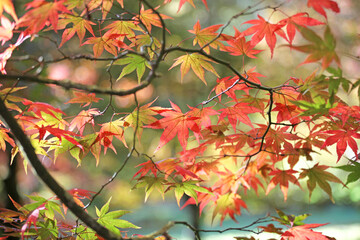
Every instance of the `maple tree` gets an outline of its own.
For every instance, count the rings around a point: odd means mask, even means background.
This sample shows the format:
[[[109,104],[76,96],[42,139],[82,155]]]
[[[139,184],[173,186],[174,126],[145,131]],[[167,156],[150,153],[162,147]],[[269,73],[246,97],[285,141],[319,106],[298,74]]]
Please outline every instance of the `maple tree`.
[[[169,231],[176,225],[183,225],[191,229],[198,240],[203,232],[222,232],[197,228],[186,222],[174,221],[147,235],[136,234],[129,236],[126,229],[142,227],[122,218],[129,210],[110,210],[111,197],[100,208],[95,201],[136,157],[141,162],[130,170],[133,189],[145,189],[145,201],[155,190],[164,198],[172,194],[181,208],[197,204],[200,213],[210,212],[213,220],[220,217],[220,224],[228,217],[237,222],[237,217],[248,208],[246,197],[249,192],[266,195],[280,187],[284,201],[288,201],[289,188],[298,188],[309,193],[309,200],[317,187],[323,190],[333,202],[332,183],[346,185],[360,180],[357,141],[360,137],[359,120],[359,106],[343,99],[340,93],[360,95],[360,81],[354,76],[346,76],[341,52],[336,49],[338,33],[334,34],[332,28],[334,24],[327,14],[342,14],[339,1],[330,0],[284,1],[279,5],[269,6],[263,1],[251,4],[228,19],[225,23],[206,26],[198,19],[194,20],[183,39],[179,40],[171,25],[183,19],[181,13],[185,7],[210,11],[212,1],[181,0],[175,3],[170,0],[155,1],[91,0],[27,0],[23,11],[16,11],[12,0],[1,0],[0,5],[0,40],[1,44],[0,63],[0,150],[10,152],[9,167],[22,160],[26,175],[31,167],[54,195],[49,198],[32,193],[27,204],[20,203],[8,194],[14,209],[2,208],[0,214],[0,227],[4,232],[2,239],[15,236],[24,239],[172,239]],[[277,215],[260,218],[249,225],[230,230],[254,233],[253,237],[237,237],[239,233],[234,234],[235,239],[253,239],[261,232],[273,233],[280,239],[334,239],[315,229],[328,223],[304,224],[308,214],[288,215],[277,209]],[[101,165],[111,150],[123,158],[107,181],[98,186],[84,189],[74,183],[68,190],[54,178],[50,169],[65,161],[75,168],[81,168],[85,159],[94,158],[96,167]],[[145,98],[145,91],[155,86],[169,86],[178,82],[191,89],[201,84],[201,92],[184,104],[170,98],[167,104],[162,100]],[[306,68],[305,74],[293,75],[285,71],[274,78],[281,79],[276,81],[262,73],[261,64],[254,66],[253,59],[261,59],[268,64],[293,56],[293,68]],[[315,153],[331,152],[332,146],[336,148],[332,165],[312,159]],[[70,73],[68,64],[56,74],[51,68],[62,62],[82,65]],[[58,100],[56,105],[51,97],[33,94],[39,86],[48,89]],[[130,95],[133,101],[130,109],[117,108],[115,102],[123,100]],[[346,184],[330,170],[339,169],[348,173]],[[149,145],[148,130],[156,142],[154,147],[144,148],[144,142]],[[122,89],[130,75],[136,79],[129,89]],[[302,6],[303,11],[294,12],[290,5],[296,3]],[[164,149],[173,143],[180,144],[167,153]],[[98,71],[103,79],[98,82],[92,80]],[[168,14],[169,5],[176,8],[174,16]],[[119,154],[119,146],[127,150],[127,156]],[[162,78],[162,71],[171,73],[171,77]],[[339,165],[339,160],[347,158],[347,164]],[[45,167],[41,159],[49,159],[50,163]],[[360,57],[346,53],[356,61]],[[161,97],[165,88],[156,93]],[[296,53],[304,60],[297,61]],[[243,19],[240,25],[234,21]],[[85,61],[93,63],[89,68]],[[345,155],[350,150],[353,156]]]

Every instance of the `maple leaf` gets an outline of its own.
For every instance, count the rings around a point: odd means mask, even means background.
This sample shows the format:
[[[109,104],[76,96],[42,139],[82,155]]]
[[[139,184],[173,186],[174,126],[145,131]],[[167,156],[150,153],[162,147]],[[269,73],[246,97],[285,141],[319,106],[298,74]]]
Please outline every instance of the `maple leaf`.
[[[54,127],[51,125],[47,126],[34,126],[38,129],[39,133],[39,141],[42,140],[47,132],[58,138],[61,143],[62,137],[64,138],[81,149],[83,149],[82,145],[76,140],[72,137],[70,136],[78,136],[78,135],[70,131],[65,130]]]
[[[326,12],[325,12],[324,8],[330,9],[338,14],[340,11],[338,4],[334,1],[330,0],[308,0],[307,5],[309,7],[311,7],[316,11],[322,15],[326,18],[327,18]]]
[[[356,130],[352,130],[348,129],[344,130],[338,129],[340,130],[330,130],[323,132],[327,134],[332,134],[332,136],[327,137],[324,143],[321,148],[326,148],[324,147],[330,146],[336,143],[336,149],[338,157],[337,162],[340,160],[341,157],[345,152],[348,145],[356,155],[358,148],[358,147],[356,142],[354,138],[360,139],[360,135]]]
[[[13,4],[11,0],[1,0],[0,3],[0,16],[4,15],[3,14],[4,9],[5,11],[5,12],[9,13],[13,18],[15,21],[19,21],[18,20]]]
[[[60,47],[74,36],[75,32],[78,36],[80,41],[80,45],[81,45],[87,29],[92,35],[93,36],[95,36],[93,31],[91,27],[91,25],[95,25],[96,24],[80,16],[77,16],[68,14],[64,14],[62,19],[59,20],[58,25],[59,25],[58,30],[65,28],[68,24],[72,23],[72,27],[69,27],[65,29],[62,36],[62,40],[59,46]]]
[[[135,17],[134,19],[138,19],[142,24],[144,24],[148,32],[151,32],[152,28],[152,25],[158,27],[162,28],[163,27],[159,17],[156,13],[154,13],[152,9],[147,9],[145,10],[143,5],[142,4],[140,11],[140,15]],[[162,14],[160,14],[163,20],[166,19],[172,19],[172,18],[166,15]],[[157,7],[156,7],[155,10],[159,8]]]
[[[88,106],[93,102],[99,102],[97,101],[102,100],[101,98],[97,98],[95,94],[94,93],[90,93],[86,94],[85,92],[75,91],[74,90],[74,95],[77,96],[71,99],[67,102],[64,104],[75,103],[80,103],[82,107],[84,107]]]
[[[94,126],[94,116],[96,116],[100,114],[100,112],[98,109],[92,108],[91,109],[85,110],[83,110],[71,121],[69,129],[71,131],[76,128],[80,131],[80,135],[82,135],[85,128],[86,124],[90,123],[91,124]]]
[[[90,200],[91,198],[91,194],[95,194],[96,192],[91,191],[83,189],[75,188],[68,190],[68,192],[73,198],[76,204],[77,204],[82,207],[84,207],[84,205],[82,201],[81,200],[86,198]],[[65,204],[62,204],[63,209],[65,214],[67,213],[67,209],[68,209]],[[57,197],[54,199],[58,199]]]
[[[158,189],[157,190],[161,195],[164,200],[164,185],[168,183],[167,182],[163,177],[156,177],[144,176],[139,179],[137,183],[133,188],[134,189],[140,188],[141,187],[145,187],[145,203],[154,189]]]
[[[205,74],[204,68],[209,71],[211,72],[218,77],[220,77],[219,76],[213,67],[209,62],[213,62],[213,61],[206,57],[200,54],[196,53],[188,54],[187,52],[186,55],[180,56],[180,57],[176,59],[175,63],[169,68],[169,70],[178,65],[181,64],[180,68],[181,72],[181,80],[182,82],[184,76],[190,69],[190,67],[199,78],[206,84],[207,84],[204,78],[204,74]]]
[[[240,38],[235,38],[237,39],[227,41],[227,43],[231,46],[225,46],[225,50],[229,52],[232,55],[237,56],[241,55],[245,55],[251,58],[258,58],[253,54],[257,54],[264,50],[255,50],[253,45],[252,42],[249,41],[247,42],[244,36]]]
[[[143,106],[142,106],[138,109],[136,108],[132,113],[125,117],[124,121],[126,121],[133,129],[138,128],[137,132],[138,134],[139,139],[140,138],[142,134],[144,125],[152,124],[152,123],[157,121],[157,120],[154,116],[161,112],[162,112],[163,108],[159,107],[151,107],[151,106],[156,100],[156,99],[151,102]]]
[[[105,19],[107,15],[110,11],[113,5],[113,1],[115,0],[91,0],[88,4],[87,2],[87,7],[86,11],[90,11],[89,12],[99,7],[100,7],[102,14],[102,19]],[[121,4],[122,2],[122,0],[121,0]],[[123,8],[123,3],[122,6]]]
[[[251,45],[254,46],[256,45],[265,37],[267,43],[271,51],[271,57],[273,57],[273,53],[276,43],[276,35],[274,34],[277,34],[285,39],[286,39],[286,36],[284,32],[281,28],[283,27],[285,23],[280,23],[274,24],[270,23],[264,19],[264,18],[259,15],[258,16],[259,20],[253,19],[255,20],[250,20],[242,24],[251,24],[255,25],[247,29],[243,32],[243,35],[246,36],[254,34],[251,39]]]
[[[96,213],[98,217],[98,218],[97,222],[116,234],[121,236],[121,230],[120,232],[119,228],[134,228],[138,229],[141,228],[125,220],[119,218],[126,214],[130,212],[130,211],[125,210],[121,210],[113,211],[109,212],[109,206],[111,199],[111,197],[107,202],[100,210],[96,207]]]
[[[140,174],[139,178],[141,178],[145,176],[150,170],[156,178],[157,177],[157,173],[159,169],[158,168],[154,162],[150,160],[147,160],[149,161],[140,164],[134,167],[141,167],[140,170],[139,170],[134,174],[133,179],[138,175]]]
[[[189,114],[189,116],[197,118],[197,119],[193,121],[195,122],[200,126],[208,127],[211,126],[211,121],[210,116],[213,115],[217,115],[219,114],[217,111],[210,107],[202,107],[201,109],[188,106],[191,109],[188,114]]]
[[[283,232],[282,233],[282,228],[277,228],[273,225],[275,224],[269,224],[266,226],[259,226],[259,228],[263,229],[264,233],[265,232],[280,234],[280,236]]]
[[[300,52],[309,53],[309,56],[300,64],[312,63],[318,61],[322,59],[322,69],[326,69],[330,64],[334,60],[340,68],[341,65],[340,60],[335,50],[336,45],[336,41],[330,30],[330,29],[327,25],[324,35],[324,41],[313,31],[307,28],[298,26],[300,32],[304,38],[312,43],[307,45],[297,46],[290,45],[288,46]]]
[[[225,219],[226,215],[229,215],[236,223],[237,221],[234,215],[237,214],[237,215],[241,215],[241,207],[247,209],[247,207],[245,203],[238,194],[234,193],[228,193],[226,194],[220,195],[216,202],[214,212],[213,210],[212,221],[213,221],[216,215],[220,213],[221,217],[220,224],[222,225],[223,220]]]
[[[55,31],[57,31],[57,26],[59,17],[59,13],[67,13],[71,14],[69,10],[64,6],[64,0],[60,0],[52,2],[48,2],[41,0],[42,1],[32,2],[28,3],[26,9],[33,8],[33,9],[26,12],[24,16],[19,19],[18,27],[26,27],[28,28],[24,31],[28,34],[25,35],[37,33],[50,23]]]
[[[197,182],[195,181],[189,180],[191,181],[180,182],[182,183],[176,183],[170,186],[165,192],[172,188],[174,188],[174,191],[178,206],[180,206],[180,201],[183,195],[185,194],[194,199],[197,205],[198,202],[197,197],[197,192],[212,194],[207,189],[196,185]]]
[[[347,180],[346,185],[353,182],[358,181],[356,180],[360,179],[360,163],[359,163],[355,161],[349,160],[351,161],[353,165],[346,165],[336,167],[339,168],[345,171],[350,173],[347,178]]]
[[[186,114],[182,113],[181,109],[175,104],[170,101],[172,108],[171,110],[165,111],[159,114],[165,117],[151,124],[146,126],[147,128],[160,129],[165,129],[160,138],[160,142],[155,151],[157,151],[177,135],[180,143],[184,150],[186,149],[189,133],[189,129],[195,132],[200,132],[199,128],[197,124],[195,124],[193,120],[198,119],[197,117],[190,117]]]
[[[83,45],[88,44],[93,44],[93,47],[94,57],[100,57],[102,54],[103,53],[104,49],[115,56],[117,55],[117,52],[116,43],[113,38],[111,38],[107,35],[103,35],[105,36],[95,37],[89,37],[87,41],[83,43]]]
[[[273,175],[274,176],[271,180],[267,188],[266,193],[267,195],[276,185],[280,184],[280,188],[283,193],[284,197],[284,201],[288,200],[287,199],[287,194],[288,190],[289,182],[291,182],[297,185],[301,188],[301,187],[297,179],[293,174],[298,172],[296,171],[291,169],[287,170],[282,170],[276,169],[269,173],[269,175]]]
[[[144,57],[137,55],[133,54],[129,54],[124,58],[119,59],[114,62],[115,65],[127,65],[122,69],[121,73],[117,79],[118,81],[126,75],[136,70],[138,81],[140,84],[141,80],[141,79],[145,72],[146,68],[151,68],[149,62]]]
[[[109,31],[105,34],[120,34],[126,37],[130,40],[131,40],[136,36],[134,31],[142,31],[141,27],[139,25],[132,21],[114,21],[112,22],[103,29],[109,29]]]
[[[329,181],[343,184],[341,180],[331,173],[326,171],[325,170],[329,168],[329,166],[321,165],[320,166],[318,162],[317,164],[312,167],[313,168],[305,169],[301,169],[303,170],[300,174],[299,179],[307,177],[309,178],[307,182],[307,186],[309,190],[309,198],[311,198],[312,193],[317,184],[320,188],[321,188],[329,195],[330,199],[334,202],[332,195],[331,187],[328,182],[330,182]]]
[[[13,52],[16,47],[15,45],[10,45],[4,52],[0,54],[0,71],[2,74],[6,74],[7,73],[5,69],[6,63],[7,65],[7,60],[11,57]]]
[[[31,212],[31,213],[28,217],[25,223],[21,228],[21,235],[23,240],[24,238],[24,237],[26,229],[30,229],[31,225],[34,225],[35,229],[37,229],[37,225],[36,225],[40,212],[40,211],[45,209],[45,203],[44,203],[37,208]]]
[[[220,79],[219,77],[217,80],[217,84],[213,89],[212,91],[215,91],[215,94],[218,95],[219,101],[221,101],[223,93],[234,100],[238,99],[237,98],[235,91],[235,90],[239,90],[240,86],[241,85],[237,84],[235,86],[234,83],[240,79],[237,76],[233,77],[229,76]],[[233,85],[234,85],[234,86],[231,88],[229,88]]]
[[[0,71],[2,74],[6,74],[5,66],[6,66],[7,61],[12,55],[12,54],[16,47],[18,47],[24,41],[31,36],[27,35],[26,37],[23,33],[21,33],[18,38],[18,39],[15,44],[10,44],[8,48],[2,53],[0,53]]]
[[[321,233],[313,231],[311,228],[315,228],[326,225],[327,224],[306,224],[299,226],[295,226],[291,228],[284,232],[281,236],[282,236],[281,240],[329,240],[329,238]]]
[[[116,149],[112,146],[113,135],[114,136],[118,139],[127,147],[127,145],[124,136],[124,127],[128,126],[129,124],[123,120],[121,119],[117,119],[117,120],[102,124],[100,125],[102,126],[99,132],[99,134],[98,138],[101,139],[101,143],[104,147],[104,154],[106,153],[106,149],[109,147],[113,149],[116,154]]]
[[[307,16],[308,14],[304,12],[300,13],[298,13],[294,15],[280,21],[279,23],[283,25],[286,25],[286,29],[288,38],[290,45],[291,45],[295,35],[296,29],[298,29],[297,26],[303,26],[303,27],[307,26],[311,26],[322,25],[326,23],[317,20],[313,18],[311,18]]]
[[[195,6],[193,2],[193,0],[180,0],[178,10],[177,12],[179,12],[184,4],[187,2],[190,3],[195,9]],[[202,0],[203,3],[206,7],[208,9],[207,1],[206,0]],[[172,1],[173,0],[164,0],[164,4],[166,4]]]
[[[189,32],[194,34],[195,36],[194,40],[193,41],[193,45],[199,44],[201,48],[208,43],[212,41],[212,43],[207,47],[203,49],[205,52],[209,54],[210,52],[209,46],[215,49],[222,48],[223,44],[219,41],[222,38],[219,38],[214,41],[218,34],[216,32],[222,25],[223,24],[214,25],[203,29],[202,30],[198,19],[196,24],[194,25],[193,30],[188,30]]]
[[[14,141],[8,134],[10,131],[8,129],[0,127],[0,149],[3,151],[7,150],[6,149],[6,145],[5,141],[7,142],[13,147],[15,146],[15,142]]]
[[[2,16],[1,17],[0,35],[0,40],[2,43],[3,46],[5,42],[9,40],[13,37],[13,30],[15,26],[15,23],[11,23],[6,17]]]
[[[251,106],[248,103],[240,102],[229,108],[221,109],[221,114],[219,118],[219,121],[227,117],[235,132],[238,121],[247,125],[251,127],[253,127],[253,126],[252,122],[248,116],[248,114],[259,112],[262,112],[262,110],[256,108]]]
[[[65,114],[65,113],[59,109],[54,107],[51,105],[46,103],[38,102],[33,102],[29,100],[25,99],[21,102],[26,106],[28,106],[27,111],[33,113],[40,118],[44,118],[43,117],[42,113],[48,114],[55,118],[57,118],[54,113],[58,113],[66,115]]]

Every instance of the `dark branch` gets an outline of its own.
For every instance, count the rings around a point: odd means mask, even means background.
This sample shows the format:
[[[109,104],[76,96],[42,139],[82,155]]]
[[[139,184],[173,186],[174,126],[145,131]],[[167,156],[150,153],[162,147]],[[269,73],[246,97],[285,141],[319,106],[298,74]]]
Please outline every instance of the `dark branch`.
[[[0,114],[6,123],[9,127],[12,133],[17,140],[20,146],[21,151],[24,157],[26,157],[31,163],[38,175],[43,181],[72,212],[76,216],[88,226],[94,230],[98,234],[104,238],[110,240],[123,239],[115,236],[106,228],[97,223],[95,219],[88,215],[83,209],[83,208],[76,204],[71,195],[61,186],[59,184],[50,174],[46,168],[42,165],[35,152],[34,148],[26,135],[5,105],[2,99],[0,99]]]

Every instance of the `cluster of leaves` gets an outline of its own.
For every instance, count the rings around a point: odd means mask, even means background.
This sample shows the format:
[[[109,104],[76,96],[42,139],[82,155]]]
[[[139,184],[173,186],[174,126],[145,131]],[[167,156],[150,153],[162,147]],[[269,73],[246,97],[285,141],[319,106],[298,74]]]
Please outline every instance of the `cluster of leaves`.
[[[155,188],[161,195],[172,190],[179,206],[181,198],[186,194],[189,198],[183,206],[197,203],[202,213],[207,204],[213,209],[212,219],[219,215],[221,224],[228,215],[234,220],[247,206],[243,199],[247,192],[253,190],[257,193],[261,187],[267,194],[279,185],[286,202],[290,183],[301,188],[300,181],[305,178],[310,197],[317,185],[333,200],[330,182],[343,184],[341,180],[329,171],[330,166],[313,161],[313,154],[335,144],[338,162],[348,147],[357,155],[358,151],[356,140],[360,138],[359,124],[360,118],[358,106],[349,106],[336,95],[341,87],[347,94],[357,88],[359,81],[353,83],[342,75],[340,59],[336,51],[336,40],[327,24],[310,16],[305,12],[283,17],[275,23],[260,15],[242,24],[248,28],[241,32],[236,27],[234,36],[221,33],[227,25],[213,25],[202,29],[198,20],[190,31],[196,49],[166,46],[167,30],[164,20],[172,18],[160,13],[162,6],[169,4],[171,0],[162,1],[159,7],[153,7],[146,1],[140,1],[138,12],[131,12],[126,9],[122,0],[85,1],[61,0],[53,1],[39,0],[27,2],[24,16],[18,18],[10,0],[0,2],[1,25],[0,30],[0,40],[5,48],[0,55],[0,68],[4,80],[16,70],[7,68],[8,61],[14,52],[28,39],[32,40],[50,32],[59,35],[59,48],[63,48],[78,35],[80,48],[85,52],[90,44],[93,53],[41,60],[15,79],[30,80],[28,72],[41,73],[44,65],[70,59],[85,59],[109,62],[109,70],[115,65],[122,66],[118,80],[130,74],[136,74],[139,85],[128,91],[104,90],[61,81],[44,81],[41,77],[35,80],[39,83],[52,83],[66,88],[75,89],[73,98],[65,104],[80,105],[77,115],[70,117],[62,110],[47,103],[32,101],[20,95],[24,87],[13,86],[0,88],[0,96],[30,139],[36,153],[56,161],[60,155],[68,153],[81,165],[84,157],[89,154],[94,155],[97,165],[110,147],[115,153],[114,136],[127,148],[124,132],[133,129],[135,142],[140,143],[143,131],[148,128],[161,130],[161,136],[154,154],[176,137],[183,149],[175,156],[157,161],[145,154],[146,158],[134,174],[135,188],[144,188],[147,198]],[[108,121],[99,122],[97,117],[105,113],[92,106],[101,100],[94,93],[103,93],[111,95],[131,95],[148,86],[155,77],[159,64],[175,51],[182,54],[174,59],[169,71],[180,65],[181,81],[190,69],[206,85],[205,72],[210,72],[217,77],[216,85],[211,91],[214,96],[185,111],[172,101],[169,108],[153,106],[155,101],[135,108],[131,113],[121,115],[117,113]],[[259,80],[266,77],[252,67],[239,72],[231,65],[216,57],[219,52],[242,57],[244,62],[249,58],[257,58],[262,51],[256,48],[264,38],[272,57],[279,37],[289,48],[309,54],[302,64],[321,62],[321,73],[314,72],[305,79],[292,77],[279,87],[268,87]],[[5,229],[12,235],[51,237],[76,235],[82,239],[93,239],[100,236],[88,227],[80,224],[68,225],[55,217],[56,213],[63,215],[62,206],[55,201],[36,196],[29,196],[35,203],[22,206],[14,202],[18,212],[2,210],[0,218],[14,227]],[[279,217],[273,219],[289,228],[284,232],[273,225],[263,226],[263,231],[281,234],[282,239],[330,239],[320,233],[310,230],[323,224],[302,224],[306,216],[288,216],[279,211]],[[133,224],[119,218],[128,212],[121,210],[109,212],[110,199],[100,210],[96,208],[97,222],[119,236],[123,233],[117,228],[138,228]],[[306,4],[326,18],[325,8],[336,12],[340,11],[336,2],[331,0],[308,0]],[[0,149],[5,150],[7,141],[13,148],[12,155],[13,159],[20,151],[5,124],[0,121]],[[347,183],[359,180],[358,163],[356,159],[340,169],[350,172]],[[90,192],[85,190],[70,190],[71,194],[79,205],[84,206],[79,199],[86,198],[91,199]],[[228,76],[219,76],[213,64],[221,65],[229,71]],[[310,27],[325,25],[323,39]],[[294,45],[295,34],[307,41],[307,45]],[[193,0],[180,0],[178,10],[187,2],[194,6]],[[308,168],[299,167],[301,161],[306,161]],[[3,9],[12,17],[13,22],[3,13]],[[116,14],[111,11],[115,8],[122,10]],[[25,157],[24,165],[27,170],[28,161]],[[329,67],[334,61],[338,68]],[[12,44],[14,36],[18,36],[16,43]],[[202,1],[207,8],[207,0]],[[162,31],[153,31],[159,27]]]
[[[1,219],[9,226],[4,228],[5,232],[9,232],[9,236],[17,236],[21,235],[22,239],[26,238],[27,239],[33,236],[40,239],[55,239],[61,236],[70,236],[75,234],[81,239],[97,239],[96,232],[84,225],[79,225],[75,228],[71,225],[65,223],[56,219],[60,216],[64,219],[68,209],[60,204],[55,197],[48,199],[38,196],[28,196],[33,202],[22,206],[18,203],[11,199],[14,205],[18,211],[3,209],[0,214]],[[96,208],[97,222],[116,234],[120,235],[120,229],[139,228],[139,227],[125,220],[119,218],[130,212],[124,210],[110,211],[109,213],[109,207],[111,199],[109,199],[107,203],[103,205],[101,209]],[[84,206],[82,200],[85,199],[90,199],[92,192],[82,189],[71,189],[68,192],[80,206]]]

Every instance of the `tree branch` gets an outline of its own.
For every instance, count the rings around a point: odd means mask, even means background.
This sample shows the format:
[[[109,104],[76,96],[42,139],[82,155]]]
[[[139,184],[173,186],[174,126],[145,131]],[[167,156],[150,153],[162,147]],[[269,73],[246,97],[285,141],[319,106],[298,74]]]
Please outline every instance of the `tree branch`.
[[[75,83],[68,81],[61,81],[49,79],[41,78],[33,76],[11,75],[4,75],[0,74],[0,78],[3,80],[11,80],[31,82],[42,84],[51,84],[59,86],[66,89],[72,89],[81,90],[98,94],[103,94],[119,96],[125,96],[133,94],[142,89],[148,86],[155,75],[155,73],[149,74],[147,79],[143,81],[137,86],[131,89],[127,90],[116,90],[108,88],[101,88],[95,85],[86,85]]]
[[[11,131],[14,136],[18,141],[20,149],[24,157],[26,157],[31,163],[33,167],[38,175],[43,181],[71,211],[75,215],[88,226],[94,230],[97,234],[104,238],[109,240],[113,240],[122,239],[121,237],[117,237],[113,234],[106,228],[96,222],[96,220],[86,213],[84,209],[75,203],[72,196],[60,186],[58,182],[52,177],[48,171],[42,164],[38,158],[32,145],[30,141],[14,118],[5,105],[3,100],[0,97],[0,114],[9,127]]]

